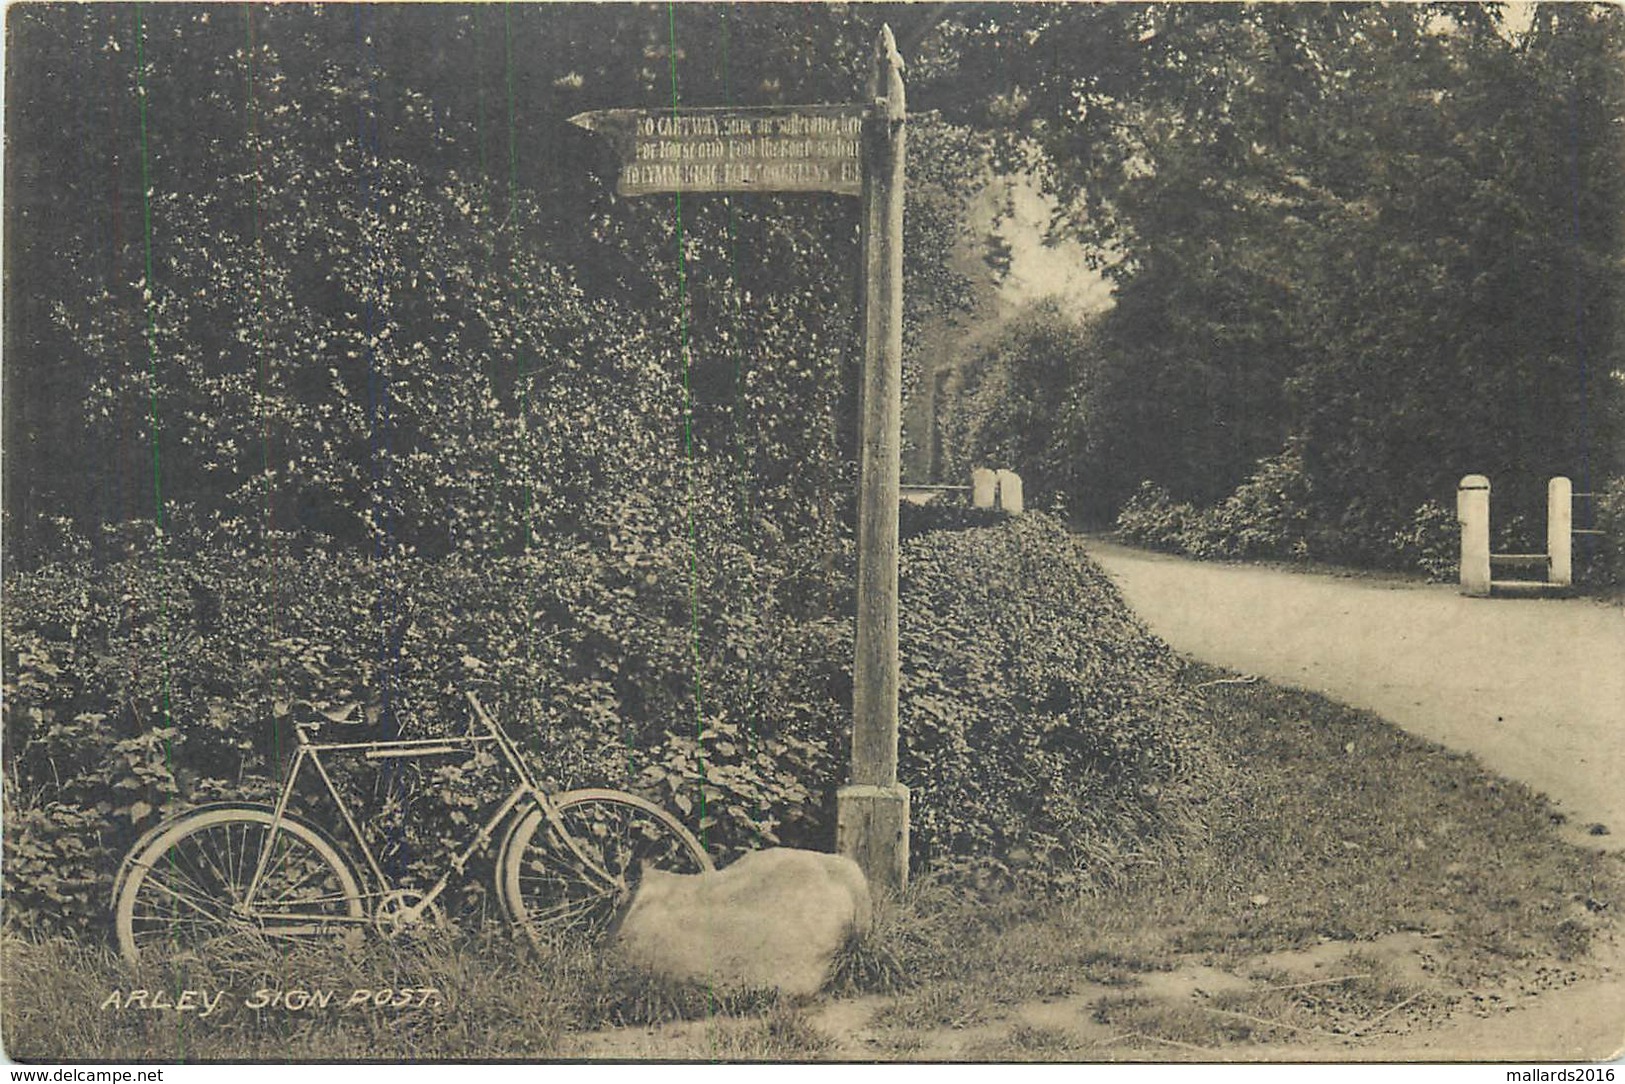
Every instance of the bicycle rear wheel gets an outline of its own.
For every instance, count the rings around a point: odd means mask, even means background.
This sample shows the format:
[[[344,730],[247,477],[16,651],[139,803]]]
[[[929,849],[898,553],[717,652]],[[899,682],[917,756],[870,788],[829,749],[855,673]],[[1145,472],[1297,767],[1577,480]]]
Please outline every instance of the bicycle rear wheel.
[[[274,812],[257,806],[201,810],[178,818],[135,856],[114,903],[114,921],[120,952],[132,964],[145,959],[219,955],[272,938],[342,938],[357,931],[365,916],[361,893],[351,865],[318,830],[284,814],[273,837]],[[250,901],[249,892],[258,871],[260,879]]]
[[[508,838],[498,870],[498,888],[510,916],[533,939],[571,935],[594,939],[604,936],[635,892],[644,869],[694,875],[715,868],[702,846],[689,830],[663,809],[635,795],[611,790],[590,789],[567,792],[551,799],[568,840],[562,839],[542,809],[536,806],[520,816]]]

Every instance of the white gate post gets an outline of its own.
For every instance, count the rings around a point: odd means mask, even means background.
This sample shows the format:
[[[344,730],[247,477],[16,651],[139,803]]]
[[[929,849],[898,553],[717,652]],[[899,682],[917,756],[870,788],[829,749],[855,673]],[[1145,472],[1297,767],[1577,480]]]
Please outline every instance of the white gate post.
[[[1013,516],[1021,515],[1024,510],[1023,487],[1021,477],[1011,470],[999,470],[996,474],[998,489],[998,505],[1007,514]]]
[[[1458,484],[1457,515],[1461,530],[1460,561],[1460,587],[1463,594],[1475,597],[1489,597],[1491,580],[1489,527],[1491,486],[1488,477],[1474,474],[1463,477]]]
[[[972,507],[978,509],[990,509],[994,508],[997,479],[996,471],[986,468],[977,468],[972,471]]]
[[[1556,586],[1567,587],[1572,586],[1572,483],[1567,477],[1559,476],[1551,478],[1548,487],[1547,551],[1549,564],[1549,582]]]

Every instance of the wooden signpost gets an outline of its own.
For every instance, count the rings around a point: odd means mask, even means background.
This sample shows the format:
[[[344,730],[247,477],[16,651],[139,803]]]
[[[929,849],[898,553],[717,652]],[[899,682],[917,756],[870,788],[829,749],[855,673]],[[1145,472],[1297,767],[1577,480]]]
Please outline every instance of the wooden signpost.
[[[858,196],[862,188],[861,142],[863,110],[846,104],[780,108],[694,108],[665,111],[607,110],[576,115],[571,122],[607,137],[620,159],[617,189],[625,197],[658,193],[773,192],[826,192]]]
[[[861,196],[865,343],[860,409],[859,551],[851,776],[837,796],[837,850],[857,860],[873,886],[898,891],[906,885],[909,847],[909,793],[897,780],[898,720],[898,507],[900,496],[900,459],[905,102],[901,59],[889,26],[878,34],[865,104],[791,107],[596,111],[571,117],[573,123],[608,137],[619,158],[618,191],[626,197],[664,193],[819,192]]]
[[[903,219],[904,213],[905,109],[902,63],[889,27],[881,30],[868,83],[869,113],[865,128],[862,226],[865,321],[865,341],[860,410],[860,461],[853,744],[850,783],[837,794],[837,850],[857,860],[871,883],[900,891],[906,884],[908,865],[908,790],[897,781],[899,656],[898,651],[898,515],[900,492]]]

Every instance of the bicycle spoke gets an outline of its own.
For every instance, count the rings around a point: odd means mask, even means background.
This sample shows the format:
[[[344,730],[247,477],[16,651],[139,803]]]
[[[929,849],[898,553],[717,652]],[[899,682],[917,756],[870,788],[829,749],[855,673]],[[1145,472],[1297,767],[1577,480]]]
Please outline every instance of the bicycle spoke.
[[[231,846],[231,826],[227,825],[224,834],[223,832],[225,881],[227,885],[235,887],[238,883],[235,869],[233,868]]]
[[[259,865],[260,857],[264,850],[268,834],[264,827],[245,823],[242,827],[241,859],[236,879],[245,893]],[[251,848],[249,835],[252,830],[254,838]]]
[[[607,866],[592,865],[584,866],[579,862],[564,858],[550,864],[546,861],[551,855],[550,851],[531,858],[529,865],[537,867],[537,871],[528,875],[533,881],[552,880],[567,884],[587,879],[597,884],[611,885],[617,883],[617,879],[608,870]],[[521,878],[527,874],[522,869]]]
[[[149,868],[170,878],[184,881],[205,894],[206,888],[199,879],[195,865],[187,861],[185,853],[178,847],[170,847],[160,857],[159,861]]]
[[[169,892],[179,898],[188,895],[193,899],[200,901],[208,901],[214,897],[207,887],[182,869],[178,862],[167,867],[161,866],[149,871],[147,880],[162,890]],[[172,884],[171,881],[180,881],[179,885]]]
[[[273,848],[267,861],[267,867],[260,881],[261,886],[268,883],[273,883],[275,877],[286,862],[292,850],[292,846],[287,840],[286,836],[279,834],[272,838],[269,845]],[[278,842],[282,843],[280,849],[275,849]]]
[[[212,909],[204,902],[184,894],[166,885],[155,883],[151,886],[173,899],[216,921],[224,912],[218,909]]]
[[[207,857],[207,840],[197,840],[190,845],[171,848],[175,858],[174,869],[178,874],[185,870],[183,875],[203,896],[217,898],[223,893],[235,900],[236,894],[231,883]]]
[[[260,847],[256,845],[251,846],[250,833],[255,826],[245,823],[240,826],[239,841],[236,850],[236,859],[231,868],[231,882],[238,887],[239,891],[246,892],[248,881],[255,867]],[[233,826],[228,824],[227,829],[228,842]],[[256,840],[264,833],[255,833]]]
[[[566,881],[554,879],[520,878],[519,889],[528,903],[528,908],[532,911],[544,910],[555,905],[554,901],[580,899],[595,899],[609,901],[611,906],[617,901],[624,901],[631,895],[625,886],[620,884],[607,885],[597,882],[585,882],[580,880]]]
[[[135,934],[138,940],[148,944],[165,944],[175,947],[182,945],[195,949],[216,944],[232,936],[231,932],[210,936],[208,932],[221,929],[217,924],[204,924],[193,921],[185,921],[166,925],[147,932]]]
[[[287,899],[298,889],[307,883],[314,877],[325,874],[330,875],[330,872],[318,864],[313,863],[299,879],[284,887],[280,895],[270,902],[280,902]]]
[[[287,892],[274,899],[255,904],[254,907],[274,907],[278,905],[291,906],[301,906],[340,901],[349,897],[340,888],[318,895],[304,895],[290,900]]]
[[[572,920],[589,914],[613,901],[609,893],[572,899],[567,899],[550,907],[536,909],[533,913],[533,920],[544,926],[557,924],[576,925]]]
[[[242,881],[242,890],[245,903],[257,903],[263,900],[266,892],[276,884],[289,855],[296,845],[288,834],[280,829],[274,834],[268,826],[257,826],[259,839],[252,863],[245,863],[245,875]],[[248,896],[250,888],[254,889],[253,899]],[[256,882],[255,872],[259,874]]]
[[[354,878],[341,855],[298,821],[275,818],[268,812],[250,808],[201,811],[184,818],[139,861],[115,909],[124,956],[136,962],[145,944],[157,953],[164,944],[177,951],[197,952],[237,939],[313,937],[331,932],[338,922],[362,923],[364,915]],[[245,908],[248,884],[258,872],[258,906]]]
[[[209,857],[206,847],[200,844],[198,857],[209,866],[210,871],[215,875],[218,884],[229,891],[234,889],[234,883],[224,871]]]
[[[598,937],[610,928],[621,908],[631,900],[644,870],[656,868],[688,874],[710,868],[701,846],[669,814],[635,796],[613,791],[582,791],[563,796],[555,814],[540,810],[523,823],[521,841],[510,850],[505,872],[505,892],[511,914],[535,936],[566,929]]]

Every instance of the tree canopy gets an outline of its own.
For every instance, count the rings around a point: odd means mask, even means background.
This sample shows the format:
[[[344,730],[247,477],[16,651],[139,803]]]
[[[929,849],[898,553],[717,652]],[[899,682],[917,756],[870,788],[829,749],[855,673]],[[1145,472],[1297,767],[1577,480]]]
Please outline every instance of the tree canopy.
[[[1047,5],[991,9],[944,27],[941,62],[962,75],[952,114],[1000,127],[1012,157],[1042,146],[1041,169],[1064,206],[1062,227],[1091,240],[1118,289],[1102,333],[1110,343],[1088,374],[1094,397],[1082,443],[1096,449],[1086,503],[1107,512],[1140,480],[1151,478],[1194,500],[1216,500],[1287,444],[1300,448],[1324,518],[1360,504],[1366,527],[1389,523],[1471,471],[1538,483],[1554,472],[1597,478],[1619,471],[1621,337],[1621,163],[1625,158],[1624,14],[1614,5],[1539,4],[1528,27],[1512,27],[1496,5]]]
[[[606,149],[567,119],[584,108],[852,100],[883,11],[663,6],[80,7],[39,5],[13,12],[11,267],[27,271],[8,280],[8,513],[24,538],[43,516],[64,515],[84,525],[146,516],[176,501],[233,522],[254,517],[356,540],[392,533],[408,544],[473,542],[469,516],[509,523],[497,533],[556,528],[555,520],[518,526],[518,505],[556,510],[601,480],[604,463],[709,459],[761,503],[844,492],[854,424],[856,202],[808,196],[618,200]],[[911,214],[909,323],[963,303],[964,286],[943,255],[963,231],[956,208],[973,193],[981,165],[972,133],[920,117],[914,142],[919,181]],[[662,447],[608,454],[576,425],[626,438],[643,431]],[[53,443],[81,442],[86,471],[56,472]]]
[[[37,5],[10,12],[6,503],[14,537],[50,514],[90,523],[154,514],[155,496],[220,510],[227,493],[248,500],[255,476],[283,523],[354,532],[367,502],[405,509],[405,463],[461,454],[434,442],[420,406],[439,399],[431,372],[481,374],[493,442],[544,396],[556,359],[620,353],[619,337],[592,339],[569,323],[578,304],[687,374],[676,394],[692,450],[740,464],[764,432],[813,427],[782,447],[780,477],[818,478],[835,493],[852,452],[855,207],[826,197],[617,200],[605,150],[567,118],[590,108],[844,101],[858,96],[875,29],[891,20],[907,55],[912,124],[907,286],[910,351],[926,350],[930,315],[967,311],[971,298],[954,246],[1005,255],[969,231],[967,206],[990,176],[1035,173],[1058,199],[1057,231],[1082,239],[1115,286],[1114,304],[1057,372],[1056,418],[1032,417],[1085,513],[1106,517],[1144,479],[1198,502],[1218,501],[1285,448],[1302,460],[1320,519],[1379,534],[1469,471],[1529,480],[1564,471],[1585,486],[1620,469],[1622,23],[1614,5],[1539,4],[1524,27],[1493,5],[630,5],[273,7]],[[819,354],[820,407],[783,420],[790,367],[765,361],[771,343]],[[291,385],[292,356],[319,344],[377,361],[371,374],[312,365]],[[389,406],[390,466],[363,482],[362,452],[379,406]],[[412,290],[413,276],[459,284],[437,312]],[[53,470],[60,440],[81,448],[85,471]],[[574,466],[521,456],[551,486]],[[422,509],[492,496],[419,492]],[[400,282],[369,281],[369,255],[387,259]],[[330,478],[302,460],[332,438]],[[436,360],[401,376],[416,342]],[[207,418],[234,430],[230,445],[207,438]],[[368,378],[393,390],[363,407]],[[155,495],[153,451],[171,482]],[[805,454],[814,471],[781,466]]]

